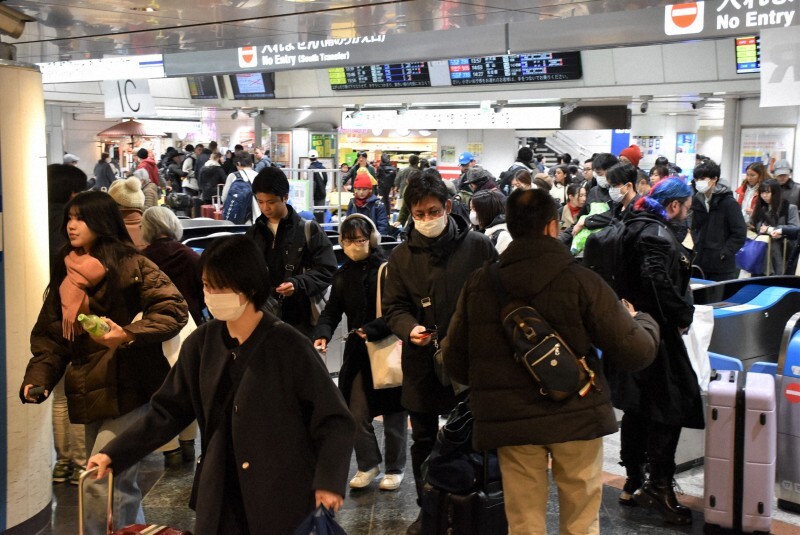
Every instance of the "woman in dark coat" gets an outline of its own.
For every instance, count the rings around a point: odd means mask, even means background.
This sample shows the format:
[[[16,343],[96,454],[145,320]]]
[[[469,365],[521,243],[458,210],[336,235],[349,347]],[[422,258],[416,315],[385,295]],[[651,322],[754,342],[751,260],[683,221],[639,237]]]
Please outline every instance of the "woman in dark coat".
[[[668,522],[679,524],[691,524],[691,511],[678,503],[673,490],[673,478],[675,471],[675,454],[682,427],[702,429],[705,423],[698,382],[681,336],[691,326],[694,311],[689,286],[691,267],[691,253],[677,240],[676,231],[686,218],[692,201],[690,188],[679,179],[662,179],[647,196],[638,200],[633,215],[627,220],[623,246],[628,259],[620,287],[620,297],[626,299],[638,310],[649,313],[659,323],[661,336],[655,362],[642,372],[630,373],[607,369],[614,407],[625,411],[621,426],[621,460],[627,471],[627,481],[618,501],[626,506],[635,503],[657,507]],[[645,480],[644,463],[649,465],[649,474]]]
[[[216,239],[201,256],[206,305],[216,319],[201,326],[188,337],[175,364],[161,388],[153,395],[148,412],[89,460],[88,467],[99,466],[98,477],[102,477],[109,466],[118,472],[164,443],[197,418],[201,431],[202,454],[196,467],[190,506],[196,510],[195,535],[264,533],[289,534],[319,505],[336,510],[342,505],[353,442],[353,420],[322,361],[304,336],[261,308],[270,294],[265,261],[252,241],[242,236]]]
[[[179,242],[183,234],[183,228],[174,212],[166,207],[157,206],[145,210],[141,222],[142,238],[148,245],[141,253],[157,265],[163,272],[167,274],[185,298],[189,307],[189,311],[196,325],[202,324],[205,320],[201,311],[205,308],[203,296],[203,286],[199,263],[200,256],[194,250]]]
[[[402,481],[406,458],[407,414],[400,405],[401,387],[374,390],[369,357],[364,340],[381,340],[392,334],[382,317],[376,318],[376,300],[378,271],[384,259],[379,246],[379,236],[375,224],[366,216],[352,213],[341,224],[339,241],[349,259],[334,275],[330,298],[314,332],[315,347],[324,352],[344,313],[347,317],[347,325],[351,330],[346,342],[343,364],[339,376],[339,386],[356,421],[356,437],[355,448],[358,471],[350,482],[350,488],[365,488],[380,474],[381,455],[372,424],[374,416],[383,415],[384,426],[386,474],[380,484],[381,490],[396,490]]]
[[[95,183],[92,189],[104,191],[108,191],[113,181],[117,178],[113,168],[110,166],[111,159],[109,153],[102,153],[100,158],[94,168],[93,173],[95,177]]]

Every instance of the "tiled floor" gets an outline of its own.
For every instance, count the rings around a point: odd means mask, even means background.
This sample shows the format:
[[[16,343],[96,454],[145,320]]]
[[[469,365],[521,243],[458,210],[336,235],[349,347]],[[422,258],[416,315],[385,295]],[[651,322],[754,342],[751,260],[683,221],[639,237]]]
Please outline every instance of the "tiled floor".
[[[649,534],[703,534],[702,508],[703,468],[699,467],[678,475],[676,479],[686,494],[680,499],[694,509],[694,524],[688,528],[665,525],[657,514],[641,508],[620,507],[617,503],[617,495],[624,480],[622,468],[617,464],[618,436],[613,434],[605,440],[605,461],[606,483],[600,515],[601,533],[610,535]],[[349,492],[342,511],[337,514],[337,521],[350,535],[402,535],[418,513],[409,456],[407,475],[398,491],[379,491],[376,482],[365,490]],[[180,468],[163,471],[162,454],[152,454],[145,460],[140,479],[143,488],[147,493],[143,504],[148,522],[164,524],[185,529],[192,529],[195,514],[187,507],[193,472],[193,463]],[[53,521],[50,529],[44,530],[43,534],[71,535],[77,533],[77,488],[69,485],[56,485],[54,489]],[[800,516],[776,510],[772,533],[776,535],[800,534]],[[549,533],[558,533],[558,508],[554,487],[549,502],[547,521]],[[382,430],[380,422],[376,422],[376,431],[382,444]],[[351,462],[351,473],[355,473],[355,458]]]

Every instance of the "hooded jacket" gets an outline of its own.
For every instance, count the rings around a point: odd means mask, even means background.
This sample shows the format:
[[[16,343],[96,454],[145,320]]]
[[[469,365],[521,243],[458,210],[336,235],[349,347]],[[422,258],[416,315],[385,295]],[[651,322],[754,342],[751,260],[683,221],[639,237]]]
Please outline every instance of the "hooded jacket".
[[[217,186],[226,183],[227,175],[222,166],[216,160],[209,159],[201,170],[199,177],[199,184],[201,197],[203,201],[211,203],[213,196],[217,195]]]
[[[150,179],[156,186],[160,186],[160,184],[158,168],[155,161],[149,157],[140,161],[136,169],[145,169],[147,172]]]
[[[706,276],[710,273],[729,273],[736,272],[735,255],[744,244],[746,237],[746,226],[739,206],[728,186],[717,184],[707,206],[705,195],[701,193],[695,195],[692,202],[693,215],[690,229],[696,254],[695,263],[702,269]]]
[[[438,329],[439,346],[445,337],[461,289],[471,273],[486,262],[497,258],[497,253],[490,240],[481,233],[469,231],[469,225],[458,215],[450,215],[446,229],[438,238],[430,239],[420,234],[414,227],[413,218],[410,223],[409,239],[394,249],[388,263],[388,275],[383,292],[383,305],[384,318],[393,332],[403,341],[403,382],[402,405],[412,411],[443,414],[452,408],[455,399],[452,387],[443,387],[436,377],[432,360],[437,347],[432,343],[422,347],[411,343],[409,337],[411,331],[417,324]]]
[[[513,240],[499,259],[499,277],[509,295],[530,302],[536,309],[579,355],[587,355],[587,362],[596,373],[597,389],[591,389],[585,397],[575,395],[562,402],[555,402],[542,395],[530,374],[517,362],[501,322],[501,307],[484,267],[471,275],[463,289],[444,344],[444,362],[453,379],[471,387],[470,405],[474,416],[473,443],[477,451],[505,446],[535,444],[540,445],[598,438],[616,432],[617,425],[610,401],[610,392],[593,346],[603,350],[603,360],[616,368],[638,370],[652,363],[655,354],[658,327],[648,315],[640,313],[633,319],[610,288],[599,275],[576,262],[568,250],[557,239],[541,236]]]
[[[350,215],[354,213],[358,213],[366,216],[374,223],[378,231],[382,235],[389,235],[387,214],[385,205],[376,195],[372,195],[367,199],[365,207],[358,207],[355,203],[355,198],[351,199],[347,209],[346,215]]]

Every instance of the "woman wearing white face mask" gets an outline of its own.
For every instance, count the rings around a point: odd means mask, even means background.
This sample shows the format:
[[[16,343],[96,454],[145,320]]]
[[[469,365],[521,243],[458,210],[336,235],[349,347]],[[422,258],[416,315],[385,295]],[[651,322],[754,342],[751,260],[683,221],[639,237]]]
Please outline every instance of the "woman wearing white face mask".
[[[401,387],[375,390],[365,341],[379,341],[392,334],[382,317],[377,317],[376,302],[378,271],[385,259],[379,244],[379,236],[373,222],[362,214],[352,214],[341,223],[339,241],[348,259],[334,275],[330,298],[318,322],[313,335],[314,345],[320,352],[325,352],[336,328],[345,313],[350,332],[347,337],[338,384],[356,422],[355,448],[357,471],[350,483],[350,488],[359,489],[367,487],[381,472],[381,460],[385,462],[385,474],[379,486],[380,490],[396,490],[403,480],[406,461],[407,414],[400,404]],[[375,415],[383,415],[384,429],[384,453],[383,458],[371,424]],[[382,280],[388,275],[384,269]]]
[[[109,467],[119,472],[174,435],[196,417],[201,431],[202,453],[197,465],[190,506],[197,511],[195,534],[291,533],[319,505],[336,510],[342,505],[353,442],[353,420],[321,360],[303,335],[262,308],[269,295],[267,267],[254,242],[242,236],[216,239],[200,256],[206,304],[216,319],[199,327],[184,343],[179,358],[159,390],[151,398],[149,411],[89,460],[89,467],[98,466],[101,477]]]
[[[490,239],[497,250],[498,254],[501,254],[512,240],[507,228],[505,221],[505,205],[504,200],[499,194],[492,191],[482,191],[475,194],[471,200],[470,222],[476,230],[482,232]]]

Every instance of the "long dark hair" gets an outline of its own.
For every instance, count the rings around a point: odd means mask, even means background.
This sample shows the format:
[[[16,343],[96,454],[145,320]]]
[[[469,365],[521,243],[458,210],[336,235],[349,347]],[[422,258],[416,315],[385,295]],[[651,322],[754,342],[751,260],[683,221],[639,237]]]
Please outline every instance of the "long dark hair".
[[[759,197],[755,207],[752,219],[753,223],[765,223],[769,226],[774,226],[778,224],[781,209],[783,204],[781,187],[778,181],[774,179],[769,179],[762,182],[759,186]],[[766,191],[771,191],[771,197],[769,205],[761,198],[760,194]]]
[[[348,217],[342,222],[340,231],[342,239],[357,239],[359,233],[368,240],[375,229],[374,225],[366,217]],[[380,239],[375,247],[370,246],[370,256],[382,261],[386,258],[384,252],[380,245]]]
[[[119,268],[124,259],[135,254],[136,252],[116,202],[107,193],[99,191],[87,191],[77,195],[66,204],[60,231],[66,243],[55,257],[50,284],[45,293],[45,297],[52,292],[56,292],[66,275],[66,268],[64,260],[74,249],[70,244],[66,228],[70,213],[73,209],[77,211],[81,218],[96,235],[96,240],[91,249],[91,255],[99,260],[111,275],[109,279],[112,289],[119,287],[121,274]]]

